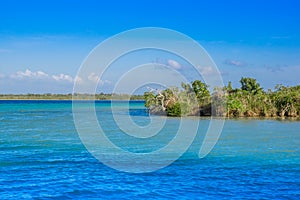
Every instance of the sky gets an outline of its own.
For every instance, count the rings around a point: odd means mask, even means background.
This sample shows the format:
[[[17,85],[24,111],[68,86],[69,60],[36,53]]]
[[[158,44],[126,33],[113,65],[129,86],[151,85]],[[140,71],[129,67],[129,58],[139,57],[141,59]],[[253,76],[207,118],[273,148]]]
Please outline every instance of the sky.
[[[239,87],[239,81],[241,77],[255,77],[264,89],[274,88],[275,84],[282,84],[290,86],[300,84],[300,2],[296,0],[273,0],[219,1],[214,0],[206,1],[178,1],[174,0],[170,1],[149,0],[139,1],[99,1],[89,0],[83,1],[51,0],[28,0],[24,1],[10,0],[0,0],[0,94],[53,93],[72,93],[73,85],[76,80],[77,72],[85,59],[96,46],[106,39],[126,30],[143,27],[159,27],[171,29],[187,35],[202,45],[215,62],[222,75],[225,85],[228,81],[232,81],[234,87]],[[142,59],[149,62],[157,60],[176,69],[180,68],[185,62],[166,54],[149,53]],[[97,80],[102,86],[103,92],[109,92],[116,81],[113,70],[111,74],[100,80],[97,74],[91,74],[91,80]],[[129,69],[130,59],[127,59],[126,63],[117,62],[125,71]]]

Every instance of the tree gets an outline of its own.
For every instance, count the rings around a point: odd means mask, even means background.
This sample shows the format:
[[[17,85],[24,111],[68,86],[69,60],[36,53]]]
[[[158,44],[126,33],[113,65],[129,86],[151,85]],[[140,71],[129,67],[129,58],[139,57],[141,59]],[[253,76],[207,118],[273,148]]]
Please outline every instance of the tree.
[[[155,96],[153,92],[145,92],[144,95],[145,103],[145,107],[149,107],[155,105]]]
[[[182,83],[182,89],[176,88],[170,88],[160,91],[145,93],[145,106],[148,107],[151,113],[162,114],[166,114],[169,116],[204,115],[225,116],[240,117],[244,116],[249,117],[259,117],[257,116],[272,117],[278,116],[285,117],[300,117],[300,86],[287,87],[280,85],[275,86],[275,91],[269,90],[264,92],[254,78],[242,78],[240,81],[241,85],[241,89],[232,88],[231,82],[226,86],[222,88],[215,88],[214,92],[210,95],[207,85],[199,80],[194,81],[191,85],[189,84]]]
[[[168,106],[166,110],[168,116],[176,117],[180,117],[182,113],[181,112],[181,106],[179,102],[177,102],[173,104]]]
[[[278,110],[278,115],[282,117],[286,116],[290,116],[294,117],[298,115],[299,113],[299,107],[300,91],[300,87],[296,86],[297,87],[285,87],[281,85],[277,85],[276,88],[277,92],[276,90],[275,95],[274,93],[275,104]]]
[[[261,88],[259,83],[257,83],[256,79],[252,78],[246,78],[242,77],[240,81],[241,85],[241,89],[245,91],[247,91],[253,94],[256,94],[262,91],[262,88]]]
[[[196,81],[192,82],[192,87],[195,93],[198,100],[199,105],[201,106],[210,102],[210,93],[208,89],[208,85],[207,85],[199,80],[194,80]]]

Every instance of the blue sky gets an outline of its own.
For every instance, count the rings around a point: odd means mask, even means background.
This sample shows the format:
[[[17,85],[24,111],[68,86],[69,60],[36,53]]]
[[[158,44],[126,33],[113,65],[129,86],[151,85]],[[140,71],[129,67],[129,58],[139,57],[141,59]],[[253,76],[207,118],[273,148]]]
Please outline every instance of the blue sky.
[[[24,1],[8,0],[0,0],[0,93],[71,93],[76,73],[84,59],[92,49],[102,41],[115,34],[129,29],[141,27],[162,27],[172,29],[184,33],[199,42],[208,52],[214,60],[222,73],[225,83],[232,79],[234,86],[239,87],[238,80],[243,76],[255,77],[265,89],[272,88],[278,83],[289,85],[299,84],[300,66],[300,2],[287,0],[245,1],[188,1],[129,1],[60,1],[56,0],[48,1],[28,0]],[[109,91],[109,84],[113,84],[109,77],[102,82],[108,86],[105,90]],[[169,57],[160,57],[155,59],[168,61]]]

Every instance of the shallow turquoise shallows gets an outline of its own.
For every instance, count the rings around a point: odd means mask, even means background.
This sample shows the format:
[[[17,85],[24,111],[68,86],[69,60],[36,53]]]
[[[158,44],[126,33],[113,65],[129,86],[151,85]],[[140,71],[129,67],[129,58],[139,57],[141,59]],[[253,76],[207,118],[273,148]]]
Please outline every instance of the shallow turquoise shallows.
[[[252,119],[226,120],[222,134],[217,144],[207,157],[201,159],[197,158],[204,134],[209,124],[209,118],[193,118],[189,120],[200,120],[200,127],[194,142],[188,150],[181,158],[165,168],[151,173],[135,174],[121,172],[110,168],[100,162],[88,152],[77,134],[73,120],[71,101],[0,101],[0,199],[104,199],[269,199],[300,199],[300,122],[284,120],[256,120]],[[96,105],[97,115],[102,127],[112,142],[117,142],[119,146],[125,150],[138,153],[156,150],[164,146],[173,138],[179,123],[180,118],[168,118],[165,126],[159,134],[159,140],[153,140],[131,139],[118,128],[112,117],[109,101],[98,101]],[[132,101],[130,105],[130,115],[137,124],[146,125],[150,122],[142,101]],[[124,102],[118,102],[118,110],[117,115],[123,115],[127,112],[123,108]]]

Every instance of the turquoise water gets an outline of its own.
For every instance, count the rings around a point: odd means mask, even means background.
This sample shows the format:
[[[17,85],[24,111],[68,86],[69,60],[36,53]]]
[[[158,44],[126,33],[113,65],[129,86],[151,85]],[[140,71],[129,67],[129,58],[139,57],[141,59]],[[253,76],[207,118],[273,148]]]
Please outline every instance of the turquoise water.
[[[169,166],[153,173],[133,174],[117,171],[106,166],[93,157],[85,148],[78,136],[73,122],[72,105],[71,101],[0,101],[0,199],[46,199],[50,198],[59,199],[121,199],[255,199],[300,199],[300,122],[284,120],[226,120],[222,134],[211,154],[200,160],[197,155],[205,132],[209,123],[209,119],[201,119],[199,132],[194,142],[187,152],[178,160]],[[146,143],[141,140],[126,140],[114,122],[109,108],[110,102],[96,102],[96,109],[99,120],[105,121],[103,129],[110,134],[109,138],[120,145],[124,149],[137,152],[145,152],[157,149],[165,145],[173,137],[172,133],[178,128],[179,118],[168,118],[166,126],[158,136],[159,140],[151,141]],[[148,115],[143,106],[143,102],[132,102],[130,113],[134,121],[138,124],[147,125],[149,121]],[[126,114],[120,101],[118,115]]]

